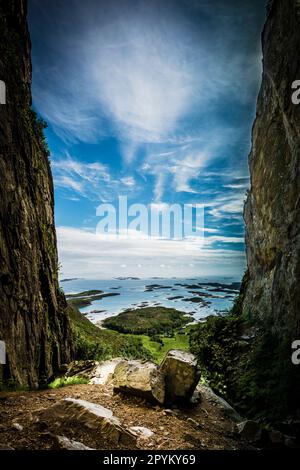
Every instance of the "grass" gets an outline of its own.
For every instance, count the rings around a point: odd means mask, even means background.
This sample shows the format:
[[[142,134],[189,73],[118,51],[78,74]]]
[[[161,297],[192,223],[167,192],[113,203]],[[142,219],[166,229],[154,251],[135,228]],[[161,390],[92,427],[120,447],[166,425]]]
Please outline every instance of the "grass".
[[[73,304],[69,302],[69,314],[74,337],[75,349],[75,356],[77,360],[86,360],[90,359],[97,360],[103,360],[118,356],[136,359],[150,359],[152,358],[148,350],[144,348],[140,338],[129,335],[123,335],[115,331],[105,329],[101,329],[91,322],[83,315],[79,311]]]
[[[68,378],[63,377],[57,378],[52,382],[49,384],[49,388],[53,389],[57,389],[62,387],[76,385],[82,384],[86,384],[88,383],[88,379],[81,377],[76,376],[66,377]]]
[[[185,326],[187,322],[190,322],[190,318],[185,317],[183,313],[176,310],[160,307],[146,308],[124,312],[127,319],[129,318],[129,326],[126,322],[122,314],[107,320],[118,319],[118,326],[121,318],[124,333],[107,328],[100,328],[93,324],[83,315],[79,311],[72,302],[68,301],[70,318],[75,341],[75,354],[77,360],[104,360],[119,356],[131,359],[151,360],[159,364],[167,352],[171,349],[189,350],[189,332],[194,329],[194,325],[189,325]],[[139,333],[139,331],[151,332],[151,334]],[[135,328],[132,328],[134,322]]]
[[[168,338],[161,336],[160,337],[163,343],[163,345],[157,342],[152,340],[149,336],[141,335],[142,344],[151,354],[157,364],[160,364],[165,355],[169,350],[174,349],[189,350],[189,338],[188,331],[184,334],[175,333],[173,338]]]

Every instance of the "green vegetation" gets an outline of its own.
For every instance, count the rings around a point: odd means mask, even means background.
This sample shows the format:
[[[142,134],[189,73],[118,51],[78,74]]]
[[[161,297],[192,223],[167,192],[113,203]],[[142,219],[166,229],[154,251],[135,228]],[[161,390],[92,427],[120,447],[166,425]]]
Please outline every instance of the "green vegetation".
[[[49,388],[54,389],[55,389],[67,386],[83,384],[87,384],[88,383],[88,379],[82,377],[76,376],[72,376],[70,377],[61,377],[57,378],[52,382],[49,384]]]
[[[252,344],[242,339],[244,332],[251,327],[245,320],[242,315],[242,306],[247,283],[247,273],[244,277],[240,293],[235,300],[233,307],[230,311],[221,316],[210,316],[205,323],[197,324],[190,334],[190,351],[198,357],[204,380],[219,394],[233,403],[237,407],[242,408],[242,397],[241,389],[238,382],[241,372],[245,366],[245,361]]]
[[[196,325],[190,333],[190,351],[198,357],[203,376],[214,390],[223,396],[246,416],[265,420],[267,422],[274,422],[289,414],[289,410],[294,410],[298,403],[300,391],[299,373],[286,352],[290,352],[292,338],[280,337],[268,319],[261,319],[245,308],[244,299],[247,283],[247,273],[244,277],[240,292],[230,312],[223,316],[217,317],[209,317],[206,323]]]
[[[216,392],[228,399],[228,388],[234,388],[233,382],[234,369],[236,365],[234,359],[241,351],[243,347],[248,345],[240,340],[241,332],[241,319],[229,314],[221,317],[215,316],[210,316],[205,323],[198,324],[190,335],[190,344],[191,350],[199,359],[202,370],[202,375]],[[229,390],[229,395],[233,392],[233,390]]]
[[[124,316],[121,314],[114,318],[118,318],[118,328],[120,320],[120,315],[122,320],[123,332],[118,331],[107,328],[99,328],[82,315],[73,303],[74,299],[68,300],[69,310],[75,345],[75,355],[77,360],[86,360],[90,359],[99,360],[103,360],[119,356],[134,359],[151,360],[159,364],[167,351],[171,349],[178,349],[189,350],[189,333],[193,328],[192,324],[182,328],[188,322],[190,322],[190,318],[185,317],[183,313],[176,310],[159,307],[134,310],[126,313],[125,317],[129,320],[129,324],[125,323]],[[144,333],[139,334],[139,331],[147,331],[148,335]],[[138,328],[132,328],[133,323]]]
[[[75,357],[78,360],[86,360],[90,359],[99,360],[103,360],[119,356],[129,358],[146,360],[147,359],[151,360],[152,356],[148,350],[144,348],[140,338],[129,335],[122,335],[115,331],[108,330],[99,328],[82,315],[76,307],[69,303],[69,314],[74,337]]]
[[[174,349],[189,350],[189,336],[190,326],[186,327],[186,328],[184,333],[175,332],[173,337],[169,338],[162,335],[154,338],[144,335],[140,335],[142,342],[143,346],[150,352],[153,358],[154,362],[160,364],[162,360],[165,355],[169,350]]]
[[[127,310],[114,317],[111,317],[104,320],[103,325],[105,327],[123,333],[128,333],[136,335],[145,334],[155,339],[158,335],[163,334],[168,337],[172,338],[175,330],[181,328],[191,321],[191,318],[186,317],[184,313],[171,308],[159,307],[149,307],[131,310]]]

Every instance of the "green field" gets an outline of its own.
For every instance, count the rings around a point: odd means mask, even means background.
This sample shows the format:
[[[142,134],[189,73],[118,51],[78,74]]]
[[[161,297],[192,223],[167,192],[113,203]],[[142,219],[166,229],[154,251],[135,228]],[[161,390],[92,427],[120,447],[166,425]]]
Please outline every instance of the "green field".
[[[161,337],[163,345],[152,340],[149,336],[143,335],[140,336],[144,348],[148,350],[151,354],[153,358],[154,362],[159,364],[162,360],[165,355],[169,350],[174,349],[189,350],[189,334],[188,336],[189,327],[187,327],[185,334],[174,333],[174,337],[170,338],[166,338],[162,336]]]
[[[75,345],[76,359],[88,359],[103,360],[118,356],[135,359],[150,360],[159,364],[169,349],[176,349],[189,350],[189,333],[195,326],[186,324],[192,320],[185,316],[183,312],[162,307],[153,307],[127,311],[104,321],[106,328],[100,328],[92,323],[83,315],[79,311],[73,303],[73,299],[69,299],[69,310]],[[107,328],[112,324],[114,329]]]

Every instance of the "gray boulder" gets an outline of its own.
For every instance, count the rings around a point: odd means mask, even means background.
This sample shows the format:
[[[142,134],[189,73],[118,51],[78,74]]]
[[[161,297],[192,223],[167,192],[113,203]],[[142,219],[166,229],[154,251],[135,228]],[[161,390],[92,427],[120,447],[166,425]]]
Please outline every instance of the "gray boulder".
[[[218,407],[223,414],[231,419],[236,422],[239,423],[243,421],[243,419],[237,412],[229,403],[219,396],[215,394],[211,388],[207,386],[199,383],[196,389],[200,394],[204,398],[210,403]]]
[[[84,400],[69,398],[65,398],[39,413],[41,419],[48,421],[56,421],[64,423],[69,422],[74,422],[78,423],[92,432],[102,435],[104,439],[111,443],[111,445],[123,444],[128,445],[133,445],[137,442],[135,436],[122,426],[120,420],[113,415],[112,411],[100,405],[88,402]]]
[[[114,391],[147,399],[149,401],[163,404],[165,400],[165,382],[163,374],[158,369],[156,365],[150,362],[143,363],[139,361],[126,361],[124,360],[117,364],[114,370],[113,383]]]
[[[176,403],[188,403],[191,399],[200,378],[200,369],[199,369],[196,357],[192,354],[188,352],[180,350],[170,350],[166,355],[161,364],[158,370],[165,376],[165,402],[169,404]]]

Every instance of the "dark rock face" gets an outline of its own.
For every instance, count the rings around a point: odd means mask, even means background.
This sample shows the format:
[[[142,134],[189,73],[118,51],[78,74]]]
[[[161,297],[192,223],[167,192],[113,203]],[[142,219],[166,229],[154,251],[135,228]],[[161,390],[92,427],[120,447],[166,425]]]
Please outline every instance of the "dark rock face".
[[[5,377],[18,384],[33,387],[37,387],[50,377],[62,362],[67,362],[71,356],[71,347],[69,321],[66,312],[66,302],[58,287],[57,271],[58,267],[53,210],[53,189],[47,149],[43,137],[42,124],[30,109],[31,101],[31,77],[30,40],[26,22],[27,4],[26,0],[0,0],[0,79],[5,82],[7,90],[7,104],[0,106],[0,339],[6,342],[8,363],[4,370]]]
[[[262,84],[257,105],[257,115],[253,130],[253,144],[249,160],[251,176],[251,188],[245,207],[246,238],[249,279],[243,304],[244,313],[252,315],[266,334],[272,336],[277,356],[277,370],[273,376],[274,386],[281,384],[289,395],[280,397],[285,400],[296,393],[293,388],[300,376],[300,368],[291,364],[291,341],[300,338],[300,173],[300,105],[294,105],[291,99],[293,82],[300,79],[300,3],[295,0],[275,0],[268,3],[268,17],[262,36],[264,61]],[[287,374],[290,374],[290,384],[287,384]]]

